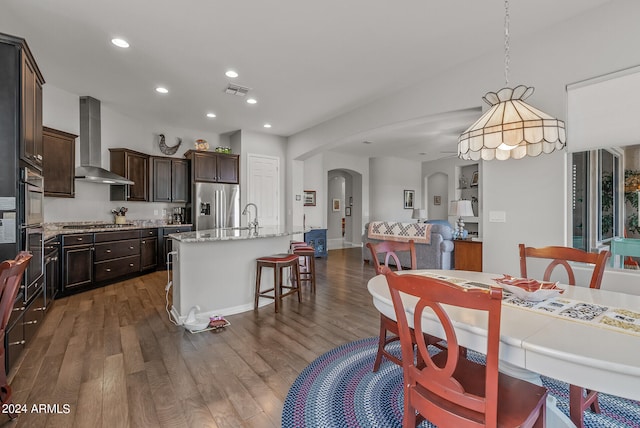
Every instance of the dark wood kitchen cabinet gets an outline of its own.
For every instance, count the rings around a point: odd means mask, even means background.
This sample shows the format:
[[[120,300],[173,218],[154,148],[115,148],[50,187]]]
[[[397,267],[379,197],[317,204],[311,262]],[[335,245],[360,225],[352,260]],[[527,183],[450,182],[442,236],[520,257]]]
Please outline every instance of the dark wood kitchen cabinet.
[[[5,338],[5,363],[6,371],[9,372],[26,346],[33,340],[44,319],[46,313],[46,309],[44,287],[40,287],[31,300],[26,304],[21,296],[17,299],[12,311],[7,327]]]
[[[42,110],[42,87],[44,80],[25,42],[24,46],[21,50],[21,59],[22,83],[21,88],[22,98],[21,112],[23,135],[21,142],[21,159],[40,170],[42,169],[43,157]]]
[[[193,182],[205,182],[224,183],[239,184],[239,156],[230,154],[202,151],[189,150],[185,153],[185,157],[191,160],[192,173],[191,175]]]
[[[131,274],[136,273],[140,271],[140,247],[139,230],[129,230],[125,231],[105,232],[95,233],[94,242],[94,265],[95,281],[98,283]]]
[[[62,279],[62,292],[67,292],[77,287],[89,285],[93,282],[93,234],[89,233],[82,234],[62,235],[62,253],[63,261],[62,268],[63,272]]]
[[[44,158],[43,162],[44,192],[45,196],[75,198],[75,147],[77,135],[46,127],[43,127],[43,150]]]
[[[137,152],[132,150],[120,148],[109,149],[110,155],[110,170],[115,173],[135,182],[131,185],[110,185],[111,191],[110,192],[112,201],[149,201],[148,181],[149,171],[149,155]]]
[[[189,198],[190,177],[189,174],[189,161],[186,159],[178,159],[163,157],[151,157],[151,173],[152,201],[157,202],[176,202],[180,203],[187,202]]]
[[[142,229],[140,232],[140,270],[143,271],[150,269],[155,269],[157,265],[157,261],[158,229]]]
[[[115,228],[108,231],[98,231],[91,233],[85,230],[80,233],[59,235],[62,245],[62,286],[58,296],[65,296],[95,287],[102,286],[127,278],[139,275],[156,269],[158,265],[158,228]]]

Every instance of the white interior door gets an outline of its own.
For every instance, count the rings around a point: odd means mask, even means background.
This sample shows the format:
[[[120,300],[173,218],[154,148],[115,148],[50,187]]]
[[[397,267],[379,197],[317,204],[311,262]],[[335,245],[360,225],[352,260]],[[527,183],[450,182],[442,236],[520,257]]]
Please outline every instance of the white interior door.
[[[280,225],[280,191],[279,168],[279,158],[253,154],[249,154],[247,160],[248,177],[247,196],[246,203],[252,202],[256,204],[258,208],[258,219],[260,225]]]

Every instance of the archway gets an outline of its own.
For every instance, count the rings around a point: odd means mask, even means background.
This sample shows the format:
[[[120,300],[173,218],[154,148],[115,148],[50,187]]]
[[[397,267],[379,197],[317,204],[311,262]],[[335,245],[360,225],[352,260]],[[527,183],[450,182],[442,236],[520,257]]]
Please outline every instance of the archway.
[[[327,246],[328,250],[355,246],[361,246],[362,227],[362,175],[355,171],[344,169],[335,169],[327,172]]]

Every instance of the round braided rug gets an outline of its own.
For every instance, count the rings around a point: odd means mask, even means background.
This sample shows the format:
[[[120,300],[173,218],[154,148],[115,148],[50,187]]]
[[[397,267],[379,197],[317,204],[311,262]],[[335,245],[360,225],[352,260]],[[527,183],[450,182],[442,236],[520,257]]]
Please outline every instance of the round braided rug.
[[[326,353],[315,360],[301,373],[291,387],[285,400],[282,416],[282,427],[287,428],[318,427],[401,427],[403,411],[402,368],[384,359],[378,372],[373,374],[372,369],[377,349],[378,337],[373,337],[345,344]],[[640,403],[600,393],[601,414],[585,413],[585,426],[590,428],[615,427],[640,427]],[[558,400],[558,407],[568,415],[568,384],[551,379],[542,376],[543,383]],[[387,346],[387,350],[400,357],[400,344],[396,342]],[[483,363],[482,355],[469,351],[469,357]],[[419,427],[434,427],[428,421],[424,421]]]

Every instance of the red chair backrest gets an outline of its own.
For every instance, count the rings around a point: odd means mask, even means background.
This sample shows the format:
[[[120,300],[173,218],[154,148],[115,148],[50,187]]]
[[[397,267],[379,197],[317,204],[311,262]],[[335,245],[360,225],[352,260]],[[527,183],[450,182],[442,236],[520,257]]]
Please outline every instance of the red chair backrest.
[[[414,240],[409,240],[408,242],[388,241],[382,241],[378,243],[368,243],[366,244],[370,251],[372,256],[371,263],[373,263],[377,275],[383,273],[381,269],[384,266],[389,267],[389,263],[392,258],[397,270],[403,270],[396,252],[401,252],[408,251],[410,254],[411,262],[411,266],[407,266],[413,270],[417,269],[415,246]],[[380,254],[384,254],[384,262],[380,264],[378,256]]]
[[[405,384],[417,385],[421,388],[411,388],[411,398],[418,408],[422,405],[428,408],[428,412],[421,411],[431,422],[439,426],[473,426],[474,422],[459,415],[454,415],[441,404],[447,402],[484,414],[484,419],[487,426],[496,426],[498,403],[498,358],[500,331],[502,289],[495,287],[489,289],[468,289],[455,284],[433,278],[415,275],[400,275],[387,270],[386,277],[389,286],[399,328]],[[457,379],[456,367],[462,357],[454,327],[443,305],[448,305],[486,312],[488,316],[488,329],[484,391],[465,391]],[[422,321],[423,313],[433,311],[444,330],[448,350],[445,364],[441,367],[435,364],[427,349],[427,343],[423,334]],[[415,297],[411,300],[416,302],[410,325],[400,293]],[[420,356],[425,363],[425,367],[417,367],[414,360],[411,327],[415,330],[415,339]],[[433,405],[434,401],[438,401],[441,405]],[[421,393],[421,389],[427,393]]]
[[[11,314],[15,299],[17,295],[24,272],[32,257],[32,255],[25,251],[19,253],[14,260],[6,260],[0,264],[0,330],[4,331],[9,320]]]
[[[527,278],[527,258],[535,258],[548,259],[552,260],[544,272],[543,281],[549,281],[552,273],[556,266],[563,266],[567,272],[569,285],[575,285],[575,275],[568,261],[593,264],[594,268],[589,286],[590,288],[599,289],[607,261],[611,255],[610,251],[605,251],[598,253],[590,253],[579,249],[559,246],[550,246],[538,248],[531,247],[527,247],[523,244],[519,244],[521,277]]]

